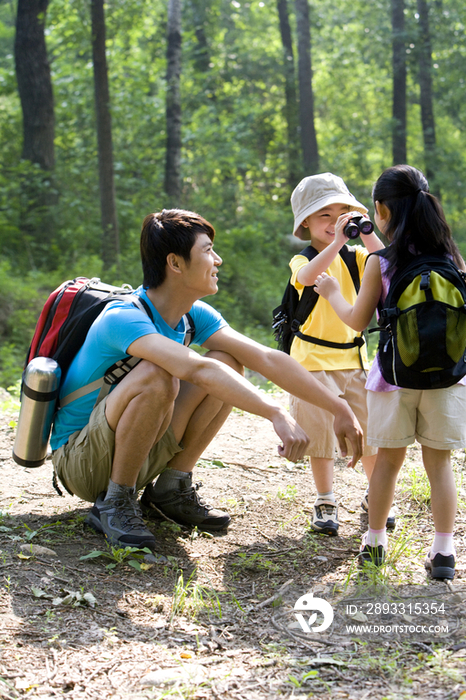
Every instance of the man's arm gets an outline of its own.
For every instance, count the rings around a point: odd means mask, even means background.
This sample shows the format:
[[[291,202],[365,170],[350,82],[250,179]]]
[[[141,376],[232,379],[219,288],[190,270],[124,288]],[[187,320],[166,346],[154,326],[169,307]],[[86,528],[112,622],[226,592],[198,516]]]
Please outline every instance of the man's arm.
[[[228,327],[225,327],[213,334],[204,344],[208,349],[226,351],[243,365],[254,371],[258,372],[285,390],[301,399],[327,410],[335,416],[334,427],[342,455],[346,456],[347,450],[345,441],[346,437],[352,446],[353,454],[350,466],[355,466],[362,453],[362,431],[353,413],[345,401],[336,396],[319,382],[295,360],[285,353],[265,347]]]
[[[184,346],[158,334],[150,334],[141,337],[132,343],[127,350],[128,354],[144,359],[162,368],[172,376],[201,387],[208,393],[226,403],[251,413],[259,415],[271,421],[275,431],[283,443],[277,448],[280,455],[292,461],[297,461],[303,457],[309,441],[308,436],[283,407],[269,396],[259,391],[247,380],[224,363],[208,357],[204,357]]]

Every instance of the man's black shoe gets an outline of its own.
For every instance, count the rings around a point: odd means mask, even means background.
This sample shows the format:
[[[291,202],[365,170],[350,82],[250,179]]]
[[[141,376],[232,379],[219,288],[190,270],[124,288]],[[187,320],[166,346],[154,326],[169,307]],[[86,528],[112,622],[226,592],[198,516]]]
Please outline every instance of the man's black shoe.
[[[86,522],[95,530],[103,534],[111,546],[119,548],[132,547],[143,548],[147,547],[153,550],[156,548],[156,540],[152,532],[148,530],[144,523],[141,510],[137,498],[137,493],[124,492],[105,501],[105,492],[101,492],[88,515]]]
[[[198,490],[203,483],[192,484],[192,473],[187,473],[185,478],[179,480],[179,489],[163,494],[158,494],[153,484],[148,484],[145,489],[141,498],[141,505],[146,517],[157,517],[157,511],[180,524],[197,528],[201,530],[210,530],[215,531],[223,529],[229,525],[231,518],[228,513],[221,511],[206,503],[199,497]]]

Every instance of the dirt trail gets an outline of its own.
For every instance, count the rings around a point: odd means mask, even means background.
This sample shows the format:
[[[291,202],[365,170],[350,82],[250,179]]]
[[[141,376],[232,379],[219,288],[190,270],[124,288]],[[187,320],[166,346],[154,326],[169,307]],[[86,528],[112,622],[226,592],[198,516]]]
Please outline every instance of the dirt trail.
[[[141,560],[117,562],[103,556],[81,560],[94,550],[112,556],[101,538],[83,525],[88,504],[66,494],[61,498],[52,487],[50,462],[35,470],[20,469],[11,459],[13,433],[9,424],[14,415],[3,414],[0,423],[0,698],[159,698],[166,695],[183,698],[298,698],[457,699],[466,688],[466,546],[465,491],[462,485],[463,450],[454,455],[462,505],[457,520],[458,574],[453,584],[427,581],[422,562],[432,534],[418,449],[411,449],[397,491],[398,523],[389,548],[400,557],[373,577],[360,577],[354,561],[367,520],[359,505],[366,485],[363,474],[337,463],[336,488],[340,503],[341,532],[334,539],[309,533],[308,522],[315,493],[306,464],[291,465],[277,456],[275,435],[268,421],[234,411],[195,472],[207,500],[228,509],[233,519],[228,532],[211,536],[183,530],[166,522],[152,522],[164,560],[156,564]],[[292,609],[299,597],[309,593],[332,604],[334,621],[325,632],[304,632]],[[347,624],[377,623],[379,632],[348,631]],[[393,608],[375,609],[390,599]],[[414,609],[415,602],[423,602],[424,609]],[[423,625],[427,631],[408,631]]]

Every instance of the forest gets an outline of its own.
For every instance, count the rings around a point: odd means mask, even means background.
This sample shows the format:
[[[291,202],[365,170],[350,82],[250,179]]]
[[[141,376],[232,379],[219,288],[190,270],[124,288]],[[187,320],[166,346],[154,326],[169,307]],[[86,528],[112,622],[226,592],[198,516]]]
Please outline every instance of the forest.
[[[170,207],[190,208],[206,217],[217,230],[216,249],[223,259],[218,294],[209,300],[236,328],[272,346],[271,310],[278,304],[289,273],[288,261],[299,249],[292,240],[291,191],[303,176],[330,170],[344,178],[353,194],[371,209],[371,187],[384,168],[404,161],[425,171],[432,191],[440,197],[456,240],[466,255],[463,194],[466,177],[465,25],[466,5],[458,0],[249,0],[0,0],[0,238],[0,386],[9,387],[18,381],[35,322],[47,295],[64,280],[78,276],[98,276],[111,283],[140,284],[139,226],[147,213]]]

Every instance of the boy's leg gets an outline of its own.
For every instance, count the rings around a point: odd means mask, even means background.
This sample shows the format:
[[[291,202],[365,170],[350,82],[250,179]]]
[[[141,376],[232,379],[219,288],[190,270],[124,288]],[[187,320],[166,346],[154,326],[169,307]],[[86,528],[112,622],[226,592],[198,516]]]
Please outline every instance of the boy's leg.
[[[455,557],[456,553],[453,538],[454,525],[457,508],[457,492],[454,477],[451,466],[451,454],[449,450],[439,450],[422,445],[423,462],[431,486],[431,507],[435,528],[435,537],[425,563],[427,569],[431,574],[433,578],[442,578],[453,579],[455,568]]]
[[[231,406],[209,395],[198,387],[182,381],[180,391],[176,400],[171,425],[176,441],[183,445],[183,450],[179,452],[168,462],[167,466],[154,483],[147,486],[141,500],[146,512],[150,513],[158,510],[172,519],[187,525],[195,525],[202,529],[220,530],[226,527],[231,519],[229,515],[205,503],[197,494],[197,486],[192,486],[192,472],[198,460],[218,432],[231,411]],[[227,364],[242,374],[242,367],[230,356],[225,353],[212,351],[208,355]]]
[[[361,458],[361,462],[368,482],[369,482],[377,459],[377,454],[372,455]]]
[[[312,529],[325,534],[332,535],[336,535],[339,529],[338,514],[338,508],[333,491],[334,459],[319,458],[311,456],[310,461],[317,492],[317,497],[313,507],[313,519],[311,525]]]
[[[313,507],[313,513],[311,528],[319,532],[330,535],[336,535],[339,527],[338,518],[338,508],[333,491],[335,440],[333,428],[333,416],[329,412],[290,395],[290,414],[305,431],[309,436],[311,440],[309,448],[311,467],[317,492],[317,497]],[[335,372],[316,371],[311,373],[316,379],[337,396],[342,395],[342,388],[339,382],[341,373]]]

